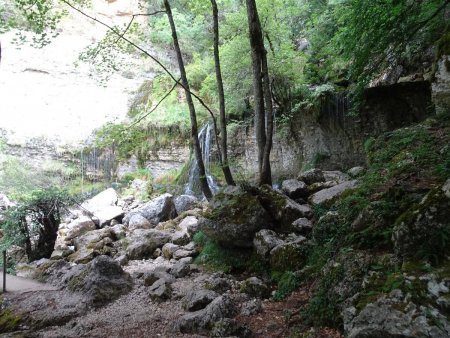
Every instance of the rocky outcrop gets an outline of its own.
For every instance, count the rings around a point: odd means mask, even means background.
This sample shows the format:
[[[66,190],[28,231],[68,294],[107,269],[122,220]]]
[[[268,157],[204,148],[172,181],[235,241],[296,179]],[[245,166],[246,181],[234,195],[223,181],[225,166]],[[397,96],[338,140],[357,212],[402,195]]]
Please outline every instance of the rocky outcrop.
[[[97,257],[75,276],[69,281],[69,289],[82,292],[95,307],[111,301],[130,291],[132,287],[132,281],[130,275],[124,272],[120,265],[111,258],[106,256]]]
[[[449,68],[450,60],[450,55],[442,55],[437,64],[435,76],[435,80],[432,85],[432,97],[434,105],[435,105],[436,113],[439,114],[448,112],[450,108],[450,66]]]

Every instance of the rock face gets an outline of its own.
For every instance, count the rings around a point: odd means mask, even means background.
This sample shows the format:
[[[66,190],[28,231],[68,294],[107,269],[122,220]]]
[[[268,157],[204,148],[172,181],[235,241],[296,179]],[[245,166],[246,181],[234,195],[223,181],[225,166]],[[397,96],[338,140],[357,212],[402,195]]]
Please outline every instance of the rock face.
[[[73,277],[69,282],[69,288],[74,291],[81,291],[95,307],[118,298],[121,295],[130,291],[132,287],[132,281],[130,275],[124,272],[118,263],[111,258],[106,256],[98,256],[91,262],[77,275]]]
[[[357,180],[348,181],[327,189],[321,190],[314,194],[310,196],[309,201],[314,205],[327,205],[331,204],[334,200],[348,190],[353,189],[357,186]]]
[[[176,217],[176,212],[172,194],[164,194],[156,198],[145,204],[139,208],[126,215],[123,221],[124,224],[128,224],[132,216],[136,214],[139,214],[149,221],[151,224],[156,225],[161,222],[167,221]]]
[[[129,244],[127,250],[127,256],[131,259],[141,259],[151,257],[153,253],[157,248],[161,248],[165,243],[169,242],[170,238],[171,238],[169,233],[153,229],[138,229],[131,233],[127,240]]]
[[[437,114],[448,112],[450,105],[450,71],[448,65],[450,62],[450,55],[443,55],[437,63],[437,71],[435,75],[436,79],[432,86],[432,97],[435,108]]]
[[[223,245],[231,247],[242,247],[247,248],[252,246],[252,241],[255,233],[262,229],[271,227],[271,217],[259,202],[257,197],[247,192],[237,192],[239,193],[229,194],[222,193],[217,195],[212,202],[210,211],[205,214],[206,218],[201,220],[200,228],[210,238],[216,240]]]

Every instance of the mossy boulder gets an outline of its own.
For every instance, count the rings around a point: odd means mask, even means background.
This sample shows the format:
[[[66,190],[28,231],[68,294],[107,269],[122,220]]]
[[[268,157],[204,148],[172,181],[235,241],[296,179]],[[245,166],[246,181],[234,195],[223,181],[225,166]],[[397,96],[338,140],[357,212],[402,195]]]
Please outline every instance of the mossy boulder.
[[[409,257],[424,258],[438,261],[450,253],[450,224],[449,220],[450,200],[444,193],[443,189],[432,189],[423,199],[419,204],[414,205],[404,213],[396,220],[392,238],[396,255],[400,257]]]
[[[270,251],[270,266],[273,271],[295,271],[301,269],[305,264],[308,257],[309,251],[312,245],[307,241],[305,237],[300,236],[295,239],[286,242],[277,246]]]
[[[251,247],[253,238],[256,232],[260,230],[273,227],[272,217],[262,206],[257,195],[244,191],[235,191],[231,193],[223,192],[215,196],[210,205],[208,210],[204,213],[204,218],[200,220],[200,228],[208,237],[218,242],[223,246],[228,247]]]
[[[92,261],[82,270],[72,277],[68,284],[68,288],[72,291],[80,291],[87,297],[89,302],[95,306],[99,306],[116,299],[120,296],[129,292],[132,288],[132,281],[131,276],[122,269],[118,263],[108,256],[98,256]]]

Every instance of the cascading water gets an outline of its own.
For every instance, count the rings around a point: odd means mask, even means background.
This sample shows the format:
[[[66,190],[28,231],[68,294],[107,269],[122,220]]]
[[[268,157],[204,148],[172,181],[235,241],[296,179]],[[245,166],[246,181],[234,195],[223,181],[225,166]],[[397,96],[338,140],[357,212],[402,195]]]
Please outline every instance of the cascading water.
[[[210,171],[211,167],[211,152],[212,144],[214,137],[214,132],[213,123],[209,122],[200,131],[198,135],[199,140],[201,148],[203,162],[204,162],[207,180],[210,188],[213,194],[217,192],[219,188],[216,181],[212,175]],[[196,159],[194,157],[191,161],[191,167],[189,173],[189,177],[187,185],[186,184],[185,194],[200,196],[202,195],[200,181],[199,170]]]

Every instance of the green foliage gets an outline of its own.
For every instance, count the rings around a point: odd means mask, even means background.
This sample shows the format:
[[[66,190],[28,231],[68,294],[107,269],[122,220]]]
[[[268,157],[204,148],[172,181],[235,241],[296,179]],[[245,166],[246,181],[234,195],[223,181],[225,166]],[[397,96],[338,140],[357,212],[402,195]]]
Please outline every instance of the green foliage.
[[[14,314],[11,310],[7,309],[4,309],[0,310],[0,332],[5,333],[11,332],[15,331],[18,327],[22,319],[20,316]]]
[[[0,248],[4,250],[14,244],[25,248],[27,255],[30,260],[34,260],[45,257],[49,258],[53,250],[54,244],[56,240],[58,228],[61,221],[62,213],[75,200],[65,191],[53,187],[45,190],[38,190],[34,191],[27,197],[20,201],[18,205],[7,210],[5,214],[5,221],[1,224],[4,234],[1,243]]]
[[[195,235],[194,240],[201,250],[200,255],[195,260],[196,263],[205,266],[208,270],[215,271],[220,271],[228,273],[232,272],[241,271],[247,268],[250,261],[251,251],[243,249],[232,249],[223,247],[218,243],[209,239],[203,232],[200,232]]]
[[[286,271],[282,273],[276,273],[272,272],[272,278],[277,284],[277,289],[273,297],[274,300],[279,301],[284,299],[296,289],[300,286],[300,282],[297,276],[293,272],[289,271]]]

